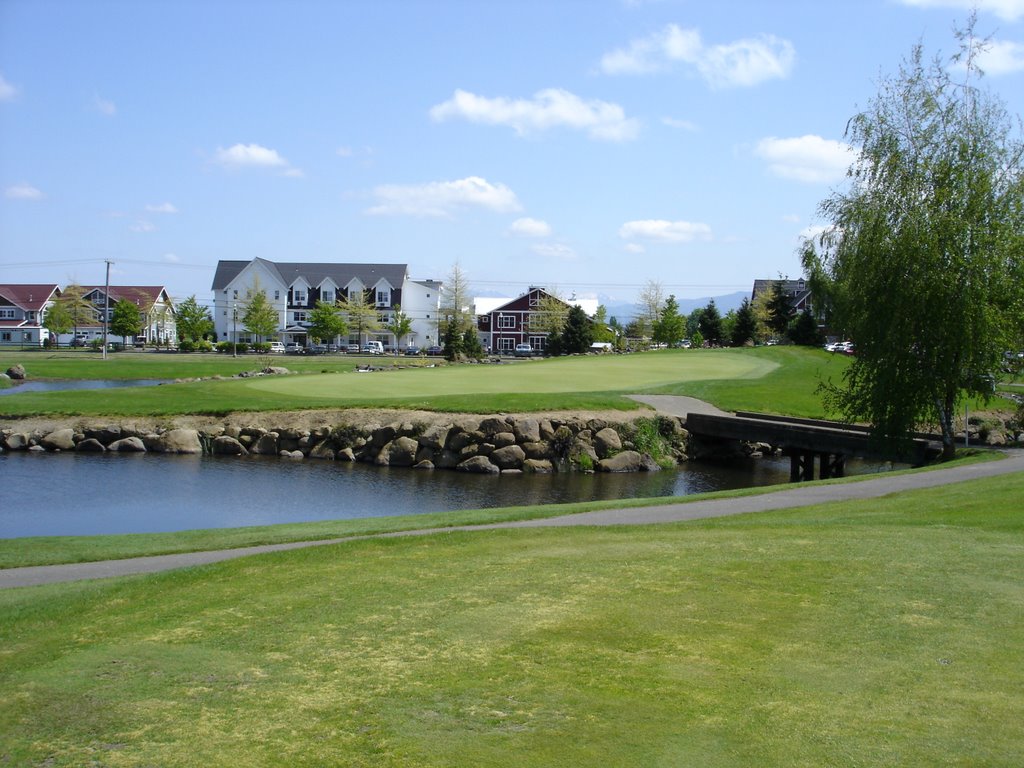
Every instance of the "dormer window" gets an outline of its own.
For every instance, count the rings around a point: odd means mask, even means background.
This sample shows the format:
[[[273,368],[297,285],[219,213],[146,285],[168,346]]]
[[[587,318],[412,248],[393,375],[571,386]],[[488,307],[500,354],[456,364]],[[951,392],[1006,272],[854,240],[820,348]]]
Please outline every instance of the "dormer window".
[[[308,297],[305,289],[297,287],[293,289],[293,305],[299,305],[303,306],[307,304]]]
[[[389,306],[391,302],[390,289],[388,288],[381,288],[376,291],[376,306]]]
[[[336,296],[335,292],[333,288],[326,287],[321,290],[321,300],[327,303],[333,304],[336,300]]]

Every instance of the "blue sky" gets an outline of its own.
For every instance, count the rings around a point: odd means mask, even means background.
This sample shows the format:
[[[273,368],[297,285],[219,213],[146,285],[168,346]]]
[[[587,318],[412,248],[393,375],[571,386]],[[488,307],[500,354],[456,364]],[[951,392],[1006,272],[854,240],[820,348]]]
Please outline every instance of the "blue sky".
[[[932,54],[955,52],[954,26],[966,22],[969,3],[956,0],[622,1],[417,2],[0,0],[0,282],[103,283],[104,260],[113,260],[112,283],[166,285],[174,296],[207,299],[217,259],[406,262],[415,278],[444,279],[458,261],[477,293],[515,295],[532,283],[627,302],[650,279],[683,299],[749,290],[754,278],[799,275],[798,238],[818,224],[816,205],[841,182],[849,157],[843,142],[845,125],[918,41]],[[1024,0],[979,2],[978,32],[992,37],[985,81],[1015,115],[1024,111]]]

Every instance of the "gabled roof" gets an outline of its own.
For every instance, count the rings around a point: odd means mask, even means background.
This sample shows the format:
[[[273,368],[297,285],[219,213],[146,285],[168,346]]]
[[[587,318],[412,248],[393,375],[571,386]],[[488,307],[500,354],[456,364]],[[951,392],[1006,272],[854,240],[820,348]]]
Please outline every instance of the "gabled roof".
[[[556,299],[570,307],[579,306],[589,318],[597,312],[599,301],[595,299],[578,299],[574,297],[569,299],[563,299],[553,296],[542,288],[534,287],[514,298],[503,298],[481,297],[473,299],[477,315],[490,314],[504,309],[509,305],[520,300],[534,292],[538,292]]]
[[[338,286],[346,286],[356,277],[365,287],[374,287],[383,277],[395,288],[401,287],[407,274],[407,264],[319,263],[291,262],[273,262],[263,259],[255,259],[250,261],[219,261],[211,290],[222,290],[249,265],[258,261],[278,275],[285,286],[291,285],[297,278],[302,277],[312,286],[319,286],[328,277]]]
[[[124,299],[135,303],[141,307],[148,307],[158,302],[167,295],[164,286],[119,286],[111,285],[108,290],[106,286],[80,286],[85,296],[96,291],[102,292],[106,291],[112,304]]]
[[[48,301],[52,298],[54,293],[60,295],[59,287],[55,284],[0,284],[0,294],[13,304],[25,310],[34,311],[40,311]]]

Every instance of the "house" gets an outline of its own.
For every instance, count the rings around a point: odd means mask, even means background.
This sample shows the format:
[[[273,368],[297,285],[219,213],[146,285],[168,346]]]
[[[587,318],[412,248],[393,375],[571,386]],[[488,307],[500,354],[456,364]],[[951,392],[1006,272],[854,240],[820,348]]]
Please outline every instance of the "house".
[[[170,343],[176,341],[176,324],[173,304],[167,290],[161,286],[77,286],[82,292],[83,298],[91,307],[92,320],[86,324],[78,326],[68,334],[61,335],[60,340],[61,345],[70,344],[76,335],[86,341],[103,338],[103,313],[106,308],[108,318],[108,337],[110,336],[109,323],[113,317],[114,307],[119,301],[128,300],[138,307],[140,315],[140,330],[135,338],[150,343]]]
[[[377,310],[377,319],[382,325],[391,321],[398,306],[412,322],[411,332],[400,341],[383,329],[371,331],[360,338],[357,328],[350,327],[347,341],[350,345],[379,340],[386,348],[400,343],[427,346],[436,343],[441,283],[433,280],[411,280],[406,264],[274,262],[259,257],[250,261],[236,260],[218,262],[212,288],[214,295],[214,320],[217,339],[221,341],[253,341],[242,323],[248,296],[262,290],[278,316],[277,338],[282,342],[308,343],[309,314],[320,300],[331,303],[361,294],[365,302]]]
[[[513,299],[474,298],[474,312],[477,318],[478,334],[484,347],[496,352],[511,353],[518,344],[528,343],[536,351],[542,351],[546,348],[548,332],[545,321],[545,305],[553,300],[569,308],[577,305],[591,318],[597,311],[599,302],[595,299],[579,300],[574,296],[567,301],[556,297],[539,287],[530,287],[527,292]]]
[[[761,293],[771,294],[772,287],[776,282],[781,283],[783,293],[789,298],[791,306],[795,312],[799,313],[811,308],[811,294],[810,289],[805,280],[801,279],[796,280],[784,279],[755,279],[751,297],[752,303]]]
[[[51,336],[43,325],[45,312],[61,294],[59,287],[55,284],[0,284],[0,347],[24,346],[39,347]]]

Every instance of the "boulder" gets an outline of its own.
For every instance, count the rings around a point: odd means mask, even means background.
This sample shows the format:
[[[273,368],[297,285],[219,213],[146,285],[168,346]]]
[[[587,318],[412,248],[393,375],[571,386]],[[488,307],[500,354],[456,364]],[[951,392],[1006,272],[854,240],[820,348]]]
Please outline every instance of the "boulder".
[[[513,432],[500,432],[495,434],[490,438],[490,442],[494,444],[495,448],[502,448],[508,446],[515,445],[517,441]]]
[[[596,433],[593,439],[597,455],[601,458],[606,458],[622,450],[622,444],[619,434],[613,429],[609,427],[605,427]]]
[[[416,456],[419,445],[417,441],[409,437],[402,436],[396,439],[389,444],[386,449],[388,456],[388,461],[389,465],[406,467],[413,466],[416,462]]]
[[[308,455],[310,459],[335,460],[335,452],[330,442],[328,441],[322,441],[313,446],[310,450]]]
[[[175,454],[202,454],[202,445],[197,431],[193,429],[178,428],[169,430],[159,435],[149,435],[145,439],[146,448],[153,452]]]
[[[94,439],[104,445],[108,445],[122,438],[123,436],[121,426],[111,425],[113,426],[88,428],[84,430],[84,437],[87,439]]]
[[[53,451],[59,450],[64,451],[69,450],[73,450],[75,446],[74,439],[74,430],[69,428],[55,430],[43,437],[40,443],[45,449]]]
[[[133,436],[114,441],[108,447],[108,451],[114,452],[133,453],[141,453],[146,452],[146,447],[141,438]]]
[[[251,453],[259,455],[277,455],[280,449],[278,445],[278,432],[268,432],[258,438],[251,448]]]
[[[413,468],[421,470],[432,470],[435,468],[433,463],[428,460],[423,460],[416,463]]]
[[[552,451],[550,443],[543,441],[525,443],[521,445],[528,459],[547,460],[552,457]]]
[[[278,455],[282,458],[287,459],[298,460],[305,459],[304,455],[301,451],[297,450],[281,450]]]
[[[646,472],[657,472],[661,470],[661,466],[656,462],[654,458],[647,454],[644,454],[641,459],[640,470]]]
[[[482,420],[479,425],[478,430],[486,436],[490,437],[499,433],[508,431],[509,427],[508,421],[503,417],[489,417]]]
[[[443,450],[447,440],[449,432],[449,426],[434,425],[427,428],[417,439],[419,444],[424,447],[436,451]]]
[[[504,447],[498,448],[491,453],[489,458],[492,463],[502,470],[520,469],[523,465],[526,455],[523,449],[517,445],[513,444]]]
[[[600,471],[607,472],[635,472],[640,470],[642,458],[638,452],[630,450],[626,450],[608,458],[602,459],[598,462],[597,467]]]
[[[242,455],[248,455],[246,448],[234,437],[227,435],[223,435],[213,439],[211,446],[213,455],[231,455],[235,456]]]
[[[524,460],[523,469],[526,473],[546,474],[554,472],[554,467],[551,461],[547,459],[531,459]]]
[[[355,462],[356,458],[353,450],[349,446],[336,451],[336,459],[340,461]]]
[[[513,426],[513,432],[518,443],[532,443],[539,442],[541,438],[540,422],[534,418],[525,418],[521,419],[517,419]]]
[[[24,380],[26,377],[26,373],[22,364],[15,364],[7,369],[6,373],[9,378],[13,380]]]
[[[30,439],[28,435],[24,433],[14,432],[7,436],[3,443],[8,450],[24,450],[28,448],[30,444]]]
[[[94,438],[85,438],[76,444],[75,449],[76,452],[84,452],[101,453],[107,451],[103,444]]]
[[[500,469],[495,465],[485,456],[475,456],[459,463],[456,467],[456,471],[479,474],[496,474],[500,473]]]

